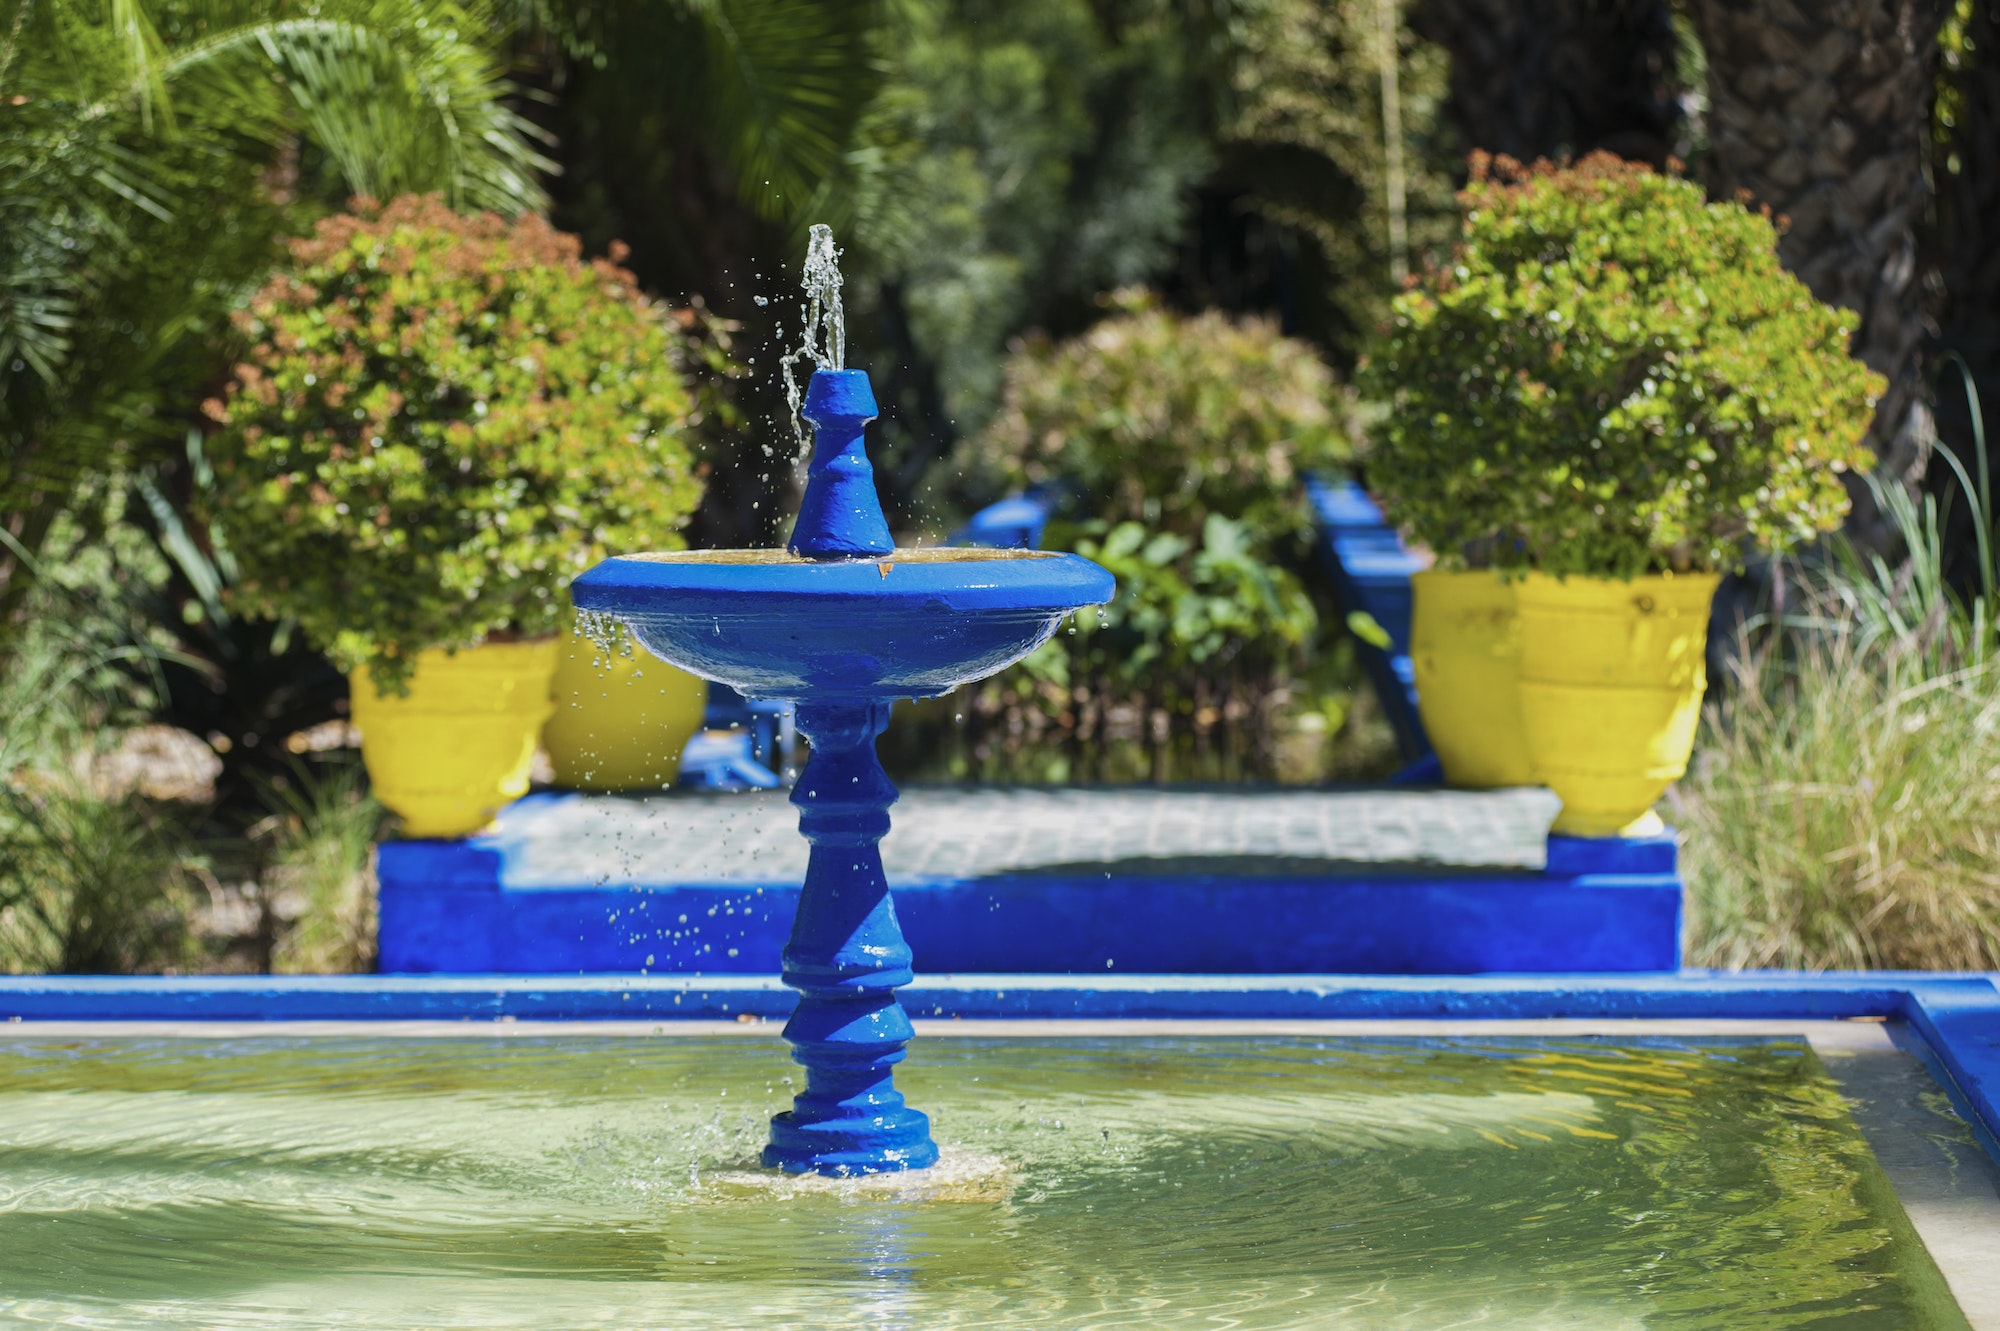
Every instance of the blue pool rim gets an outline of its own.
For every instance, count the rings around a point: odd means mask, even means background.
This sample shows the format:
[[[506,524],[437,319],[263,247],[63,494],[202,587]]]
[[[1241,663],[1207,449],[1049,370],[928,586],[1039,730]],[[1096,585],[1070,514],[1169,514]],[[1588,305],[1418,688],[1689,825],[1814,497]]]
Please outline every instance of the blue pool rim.
[[[913,1017],[920,1019],[1387,1020],[1883,1020],[1901,1023],[1917,1040],[1908,1042],[2000,1164],[2000,973],[1874,972],[1689,972],[1666,975],[1399,976],[1145,975],[921,975],[899,995]],[[789,1016],[797,997],[773,975],[403,975],[156,977],[0,976],[0,1020],[26,1022],[150,1022],[645,1021],[775,1019]]]
[[[741,564],[702,559],[707,552],[681,552],[611,557],[573,581],[570,592],[576,608],[627,615],[668,614],[687,617],[769,615],[825,606],[894,604],[943,613],[977,611],[1045,611],[1052,614],[1110,601],[1115,589],[1111,574],[1076,555],[1036,551],[970,551],[962,560],[945,557],[954,552],[932,548],[835,561]]]

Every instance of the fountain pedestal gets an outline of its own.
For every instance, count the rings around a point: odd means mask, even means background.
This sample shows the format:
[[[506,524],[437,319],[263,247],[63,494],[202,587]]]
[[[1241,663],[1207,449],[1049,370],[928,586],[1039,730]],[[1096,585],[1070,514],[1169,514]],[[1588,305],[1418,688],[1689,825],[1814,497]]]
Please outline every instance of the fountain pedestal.
[[[775,1117],[762,1163],[792,1172],[867,1173],[927,1167],[939,1158],[926,1115],[906,1105],[891,1077],[914,1031],[893,990],[912,981],[911,954],[899,927],[879,853],[879,841],[889,828],[888,807],[898,794],[875,756],[875,740],[888,723],[889,704],[804,705],[798,722],[814,748],[791,799],[801,810],[800,830],[813,845],[792,932],[783,955],[782,979],[802,997],[784,1032],[807,1081],[790,1111]]]
[[[763,1163],[793,1173],[859,1175],[928,1167],[938,1159],[926,1115],[905,1105],[892,1080],[913,1030],[893,991],[912,980],[911,954],[896,919],[878,850],[896,794],[873,749],[895,699],[935,697],[1007,667],[1047,640],[1076,608],[1106,602],[1115,588],[1107,571],[1075,556],[1029,551],[892,549],[861,437],[876,408],[864,372],[823,369],[807,385],[804,414],[816,427],[815,456],[789,551],[701,551],[618,557],[589,570],[570,590],[580,616],[615,617],[652,655],[753,697],[793,701],[813,753],[792,797],[812,850],[781,975],[802,996],[785,1032],[807,1079],[790,1112],[775,1117]]]

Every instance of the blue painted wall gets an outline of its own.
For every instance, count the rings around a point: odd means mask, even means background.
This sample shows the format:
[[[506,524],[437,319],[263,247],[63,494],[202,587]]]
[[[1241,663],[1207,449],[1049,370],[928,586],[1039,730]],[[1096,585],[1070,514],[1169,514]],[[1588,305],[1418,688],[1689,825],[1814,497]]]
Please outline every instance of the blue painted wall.
[[[895,906],[920,971],[929,973],[1438,974],[1671,971],[1679,964],[1680,892],[1671,837],[1625,842],[1555,837],[1544,873],[1365,866],[1328,874],[1161,873],[1120,866],[895,884]],[[385,972],[504,973],[619,972],[765,974],[775,972],[800,893],[796,884],[637,884],[519,889],[506,886],[509,845],[476,839],[469,842],[399,842],[381,847],[381,967]]]

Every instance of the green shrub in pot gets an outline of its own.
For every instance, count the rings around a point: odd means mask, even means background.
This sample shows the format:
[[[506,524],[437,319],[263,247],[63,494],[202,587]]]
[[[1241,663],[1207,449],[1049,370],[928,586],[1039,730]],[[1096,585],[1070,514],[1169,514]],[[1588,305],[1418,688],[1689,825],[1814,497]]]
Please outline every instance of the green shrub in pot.
[[[1755,549],[1783,551],[1837,527],[1849,504],[1842,477],[1873,463],[1861,442],[1883,381],[1847,353],[1855,316],[1820,304],[1779,262],[1773,220],[1736,203],[1709,203],[1695,184],[1599,153],[1569,167],[1474,158],[1456,251],[1394,302],[1392,320],[1369,351],[1360,386],[1389,409],[1367,472],[1372,486],[1403,530],[1438,553],[1441,570],[1418,577],[1412,635],[1420,704],[1445,766],[1514,771],[1553,787],[1565,802],[1556,830],[1591,837],[1656,829],[1649,807],[1686,767],[1705,681],[1703,642],[1716,577]],[[1486,580],[1477,596],[1441,580]],[[1445,602],[1478,611],[1446,616]]]
[[[582,261],[578,242],[536,217],[460,216],[429,195],[358,205],[291,244],[291,263],[254,296],[239,322],[251,346],[227,392],[208,409],[221,428],[210,446],[217,477],[212,512],[241,571],[232,596],[246,612],[291,618],[345,669],[363,666],[393,689],[424,648],[470,646],[494,634],[530,639],[554,634],[567,607],[566,583],[609,553],[671,546],[702,493],[687,435],[694,408],[674,327],[612,261]]]
[[[1823,305],[1778,262],[1774,221],[1735,202],[1709,203],[1696,184],[1600,153],[1567,168],[1474,158],[1459,243],[1451,257],[1395,300],[1390,324],[1372,344],[1357,381],[1365,397],[1392,406],[1368,465],[1368,483],[1404,529],[1450,565],[1471,558],[1499,568],[1627,579],[1655,572],[1732,569],[1750,548],[1782,552],[1837,526],[1849,507],[1840,476],[1872,465],[1861,441],[1883,381],[1847,354],[1855,315]]]
[[[450,836],[474,830],[524,790],[549,699],[569,581],[610,553],[672,546],[701,493],[688,435],[697,411],[681,365],[682,338],[614,261],[583,261],[578,242],[536,217],[459,216],[428,195],[357,205],[291,245],[291,263],[254,295],[240,322],[250,348],[225,394],[214,403],[212,519],[239,571],[230,595],[242,611],[290,619],[354,678],[353,704],[375,793],[415,836]]]

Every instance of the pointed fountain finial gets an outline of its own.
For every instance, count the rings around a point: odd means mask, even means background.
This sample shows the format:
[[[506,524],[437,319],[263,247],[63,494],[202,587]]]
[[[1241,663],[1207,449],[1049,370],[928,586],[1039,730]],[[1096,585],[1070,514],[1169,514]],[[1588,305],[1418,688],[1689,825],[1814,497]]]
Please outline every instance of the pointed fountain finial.
[[[807,294],[802,344],[780,361],[797,440],[804,446],[802,419],[814,425],[814,449],[805,492],[789,546],[794,554],[821,560],[891,554],[895,547],[881,508],[863,441],[865,423],[878,414],[866,372],[845,369],[845,335],[838,253],[829,226],[812,225],[803,282]],[[801,400],[795,373],[801,359],[816,366]]]

